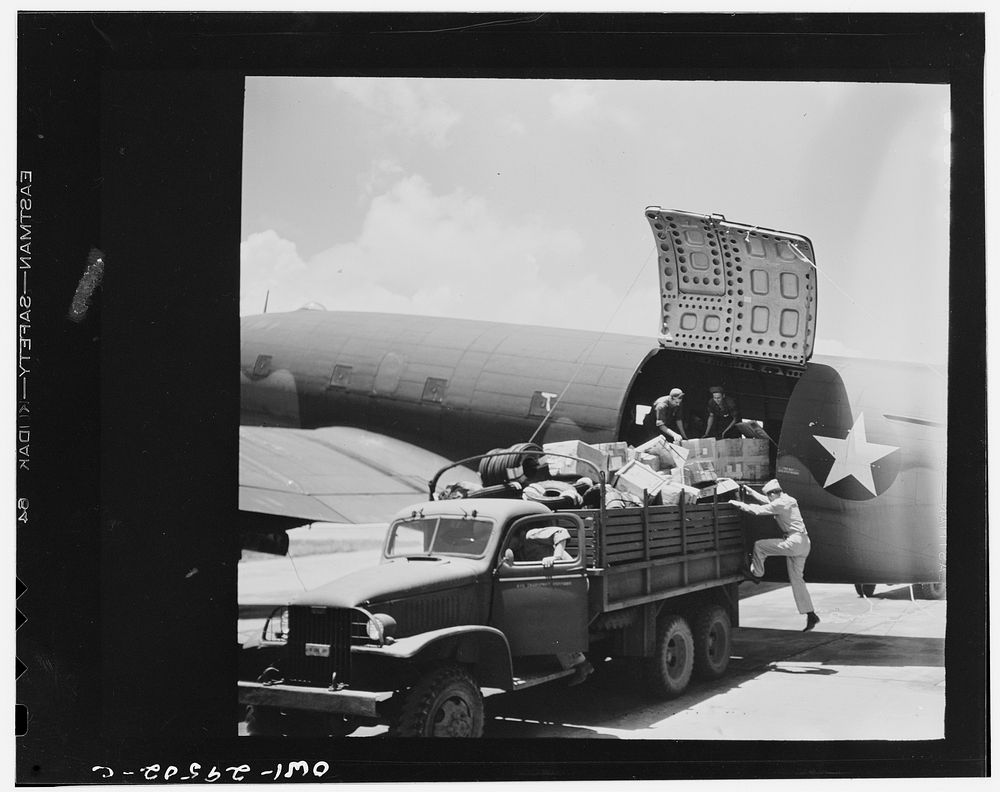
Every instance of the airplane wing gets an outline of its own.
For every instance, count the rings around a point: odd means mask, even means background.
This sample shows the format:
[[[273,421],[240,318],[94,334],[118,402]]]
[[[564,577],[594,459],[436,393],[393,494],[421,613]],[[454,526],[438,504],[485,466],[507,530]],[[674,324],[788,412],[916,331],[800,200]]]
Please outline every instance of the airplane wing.
[[[271,524],[280,529],[312,522],[353,523],[387,522],[398,509],[427,499],[428,481],[437,470],[451,461],[412,444],[354,427],[328,427],[316,429],[298,429],[278,427],[240,426],[239,508],[241,512],[253,516],[254,525]],[[457,477],[477,479],[472,471],[459,469]]]

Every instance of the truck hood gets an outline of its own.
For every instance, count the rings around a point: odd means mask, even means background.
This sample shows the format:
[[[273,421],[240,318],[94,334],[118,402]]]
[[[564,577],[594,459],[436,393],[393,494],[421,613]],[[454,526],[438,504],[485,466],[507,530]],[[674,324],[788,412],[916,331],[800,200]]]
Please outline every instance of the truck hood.
[[[473,583],[483,567],[483,560],[448,557],[440,557],[433,559],[410,560],[403,558],[391,560],[377,566],[355,571],[322,586],[311,590],[295,600],[292,604],[332,607],[363,607],[370,603],[387,602],[401,597],[412,598],[431,593],[460,587]]]

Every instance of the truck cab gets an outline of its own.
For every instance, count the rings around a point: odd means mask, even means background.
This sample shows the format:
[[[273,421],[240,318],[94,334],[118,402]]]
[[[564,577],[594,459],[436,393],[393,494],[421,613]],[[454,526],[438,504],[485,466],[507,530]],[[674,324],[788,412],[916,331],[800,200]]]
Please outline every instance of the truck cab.
[[[367,722],[397,721],[401,714],[390,705],[396,691],[415,688],[431,668],[450,660],[463,669],[464,694],[473,700],[458,709],[479,711],[479,727],[468,717],[458,719],[464,725],[431,726],[434,733],[481,728],[481,688],[497,692],[574,673],[559,666],[555,656],[587,649],[587,582],[584,553],[584,522],[575,514],[556,514],[540,503],[509,499],[433,501],[399,512],[390,523],[378,566],[353,572],[314,590],[272,614],[264,631],[264,644],[281,650],[256,683],[241,683],[241,699],[253,709],[250,720],[256,733],[286,733],[292,710],[323,713],[313,707],[337,701],[342,728]],[[572,534],[572,556],[546,567],[539,561],[515,560],[513,549],[529,529],[560,525]],[[423,724],[402,734],[428,730]]]

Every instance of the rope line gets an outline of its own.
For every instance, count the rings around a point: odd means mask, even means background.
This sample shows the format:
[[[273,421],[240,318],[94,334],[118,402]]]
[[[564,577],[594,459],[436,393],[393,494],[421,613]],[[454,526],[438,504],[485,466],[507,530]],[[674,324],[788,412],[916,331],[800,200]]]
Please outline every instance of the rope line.
[[[574,382],[585,364],[589,361],[590,356],[607,333],[610,326],[646,268],[653,253],[651,249],[637,271],[632,281],[608,319],[605,325],[594,342],[586,352],[573,374],[547,413],[540,421],[538,426],[529,439],[528,443],[533,443],[536,437],[550,417],[555,411],[563,397]]]

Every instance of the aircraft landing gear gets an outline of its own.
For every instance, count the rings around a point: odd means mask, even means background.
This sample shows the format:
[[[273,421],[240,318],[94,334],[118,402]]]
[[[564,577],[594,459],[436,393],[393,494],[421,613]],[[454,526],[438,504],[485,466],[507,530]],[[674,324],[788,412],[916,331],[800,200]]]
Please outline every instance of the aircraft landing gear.
[[[921,583],[913,584],[913,593],[915,598],[931,600],[941,600],[946,599],[946,585],[944,581],[929,583]]]

